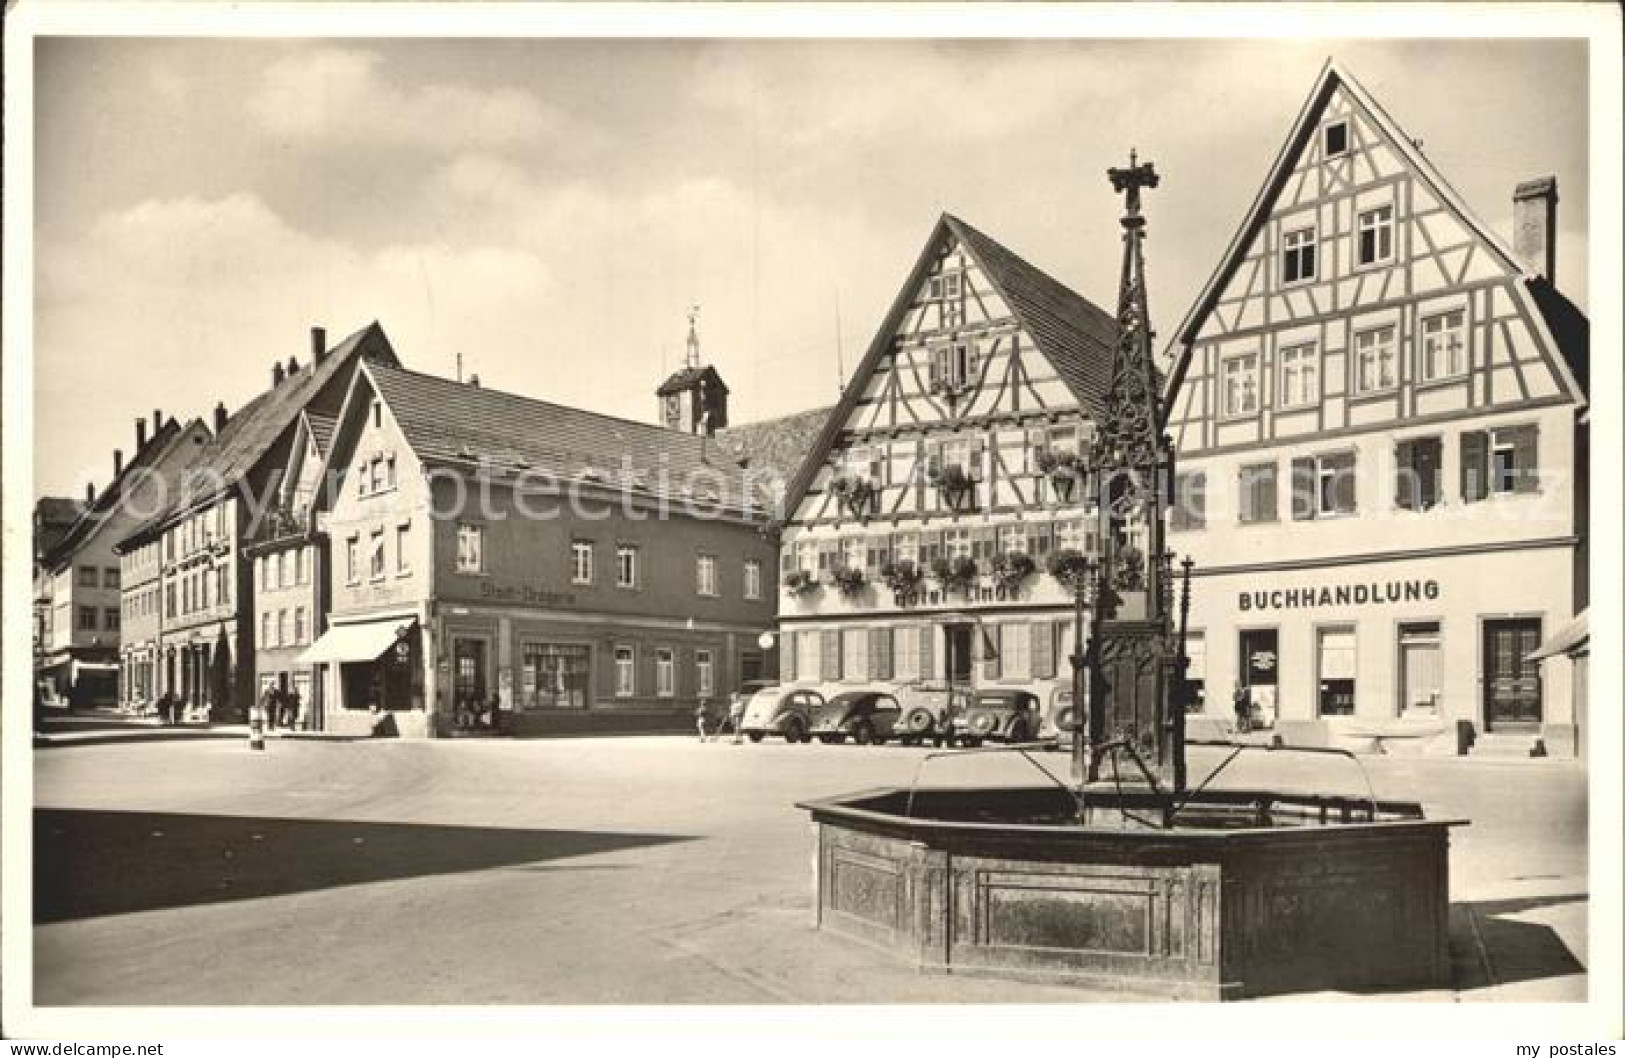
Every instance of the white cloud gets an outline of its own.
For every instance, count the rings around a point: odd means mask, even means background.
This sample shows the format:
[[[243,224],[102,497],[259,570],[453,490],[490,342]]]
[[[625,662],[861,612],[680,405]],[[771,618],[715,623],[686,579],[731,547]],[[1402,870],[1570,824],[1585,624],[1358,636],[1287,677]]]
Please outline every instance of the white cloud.
[[[402,145],[446,152],[470,148],[494,148],[527,143],[560,133],[567,123],[562,114],[532,93],[513,89],[484,91],[460,85],[429,84],[407,89],[391,83],[384,75],[381,56],[365,50],[322,47],[281,58],[270,66],[248,103],[249,112],[274,136],[352,146],[377,143]]]

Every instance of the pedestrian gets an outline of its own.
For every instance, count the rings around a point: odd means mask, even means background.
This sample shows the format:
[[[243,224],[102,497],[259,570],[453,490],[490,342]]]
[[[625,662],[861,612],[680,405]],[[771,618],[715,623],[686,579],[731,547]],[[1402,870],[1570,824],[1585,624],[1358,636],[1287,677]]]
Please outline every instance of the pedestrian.
[[[747,704],[747,697],[743,691],[738,691],[733,694],[730,706],[729,719],[732,730],[734,744],[740,744],[742,740],[742,726]]]
[[[284,717],[283,724],[286,729],[292,731],[297,726],[301,705],[301,696],[295,687],[287,693],[284,699]]]
[[[1244,734],[1249,730],[1251,709],[1250,690],[1245,686],[1238,683],[1235,687],[1233,694],[1233,706],[1235,714],[1235,726],[1237,734]]]
[[[488,713],[488,727],[494,733],[498,733],[500,729],[501,700],[499,693],[493,693],[490,698]]]
[[[698,730],[699,739],[703,744],[707,739],[707,732],[706,728],[707,720],[707,703],[702,700],[698,705],[695,712],[696,725]]]
[[[262,722],[267,729],[274,729],[277,719],[281,696],[280,692],[274,684],[267,684],[261,696],[260,707]]]

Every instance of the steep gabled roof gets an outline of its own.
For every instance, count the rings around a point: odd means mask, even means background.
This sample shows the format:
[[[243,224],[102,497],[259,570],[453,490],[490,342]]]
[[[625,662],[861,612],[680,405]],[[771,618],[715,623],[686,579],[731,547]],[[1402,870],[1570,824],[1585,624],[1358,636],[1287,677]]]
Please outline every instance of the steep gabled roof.
[[[730,391],[714,368],[708,364],[697,367],[686,366],[670,375],[657,390],[657,397],[692,388],[695,384],[703,381],[725,393]]]
[[[738,509],[748,479],[734,457],[712,439],[368,361],[362,369],[417,457],[426,464],[517,474],[523,472],[548,475],[559,482],[576,480],[614,489],[623,486],[623,468],[630,467],[633,491],[676,501],[710,495],[723,507]],[[359,376],[347,399],[341,432],[355,420]],[[340,445],[334,444],[329,458],[339,458]],[[750,506],[761,506],[757,496]]]
[[[380,324],[375,320],[334,346],[319,363],[313,363],[257,396],[232,415],[193,465],[200,472],[188,475],[177,500],[121,543],[130,543],[160,529],[175,518],[236,486],[259,462],[280,437],[294,424],[304,406],[329,382],[362,357],[382,357],[394,362],[395,354]]]
[[[150,472],[182,434],[182,426],[171,416],[109,483],[87,504],[82,507],[78,516],[68,530],[42,559],[42,565],[56,569],[82,547],[107,520],[124,495],[127,485],[140,473]]]
[[[1267,223],[1275,203],[1333,94],[1340,86],[1364,109],[1392,146],[1435,195],[1450,208],[1508,269],[1520,273],[1523,281],[1514,285],[1555,349],[1562,354],[1557,358],[1575,397],[1584,403],[1586,391],[1582,380],[1589,357],[1587,327],[1575,328],[1573,315],[1584,316],[1542,278],[1525,270],[1511,246],[1473,211],[1402,128],[1345,68],[1328,58],[1253,201],[1210,278],[1171,337],[1169,349],[1174,362],[1165,387],[1165,410],[1184,379],[1191,347],[1204,322],[1239,267],[1259,230]]]
[[[1116,332],[1115,318],[960,218],[943,213],[827,421],[817,442],[810,447],[786,494],[786,512],[792,511],[801,501],[818,468],[833,447],[879,358],[886,353],[945,236],[952,235],[972,256],[1022,327],[1083,407],[1093,415],[1102,409],[1109,385]]]

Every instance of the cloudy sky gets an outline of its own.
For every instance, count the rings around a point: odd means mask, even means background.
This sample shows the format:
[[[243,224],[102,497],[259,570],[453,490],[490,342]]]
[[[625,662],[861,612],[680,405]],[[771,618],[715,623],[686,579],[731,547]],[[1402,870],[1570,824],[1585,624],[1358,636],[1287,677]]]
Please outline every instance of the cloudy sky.
[[[874,41],[224,40],[41,38],[35,48],[35,245],[36,491],[78,494],[109,476],[112,447],[132,448],[132,419],[153,409],[205,418],[218,399],[235,409],[268,383],[272,359],[307,358],[309,326],[324,325],[334,339],[378,318],[407,366],[450,376],[458,352],[487,385],[652,421],[655,385],[682,357],[686,306],[700,304],[703,347],[732,387],[735,422],[826,404],[836,396],[839,357],[853,366],[941,211],[953,211],[1108,309],[1115,297],[1118,203],[1103,174],[1135,145],[1164,177],[1147,199],[1152,314],[1170,329],[1213,268],[1326,57],[1335,54],[1388,108],[1488,223],[1508,233],[1514,183],[1552,172],[1562,187],[1559,283],[1586,305],[1586,45],[1560,41]]]

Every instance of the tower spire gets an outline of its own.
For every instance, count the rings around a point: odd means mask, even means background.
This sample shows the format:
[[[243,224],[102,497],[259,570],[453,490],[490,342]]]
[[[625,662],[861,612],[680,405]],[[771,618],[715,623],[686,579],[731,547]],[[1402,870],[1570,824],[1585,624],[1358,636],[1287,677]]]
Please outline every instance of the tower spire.
[[[701,366],[700,346],[697,331],[697,318],[701,308],[696,304],[689,307],[687,315],[689,327],[686,342],[685,367],[696,369]]]

